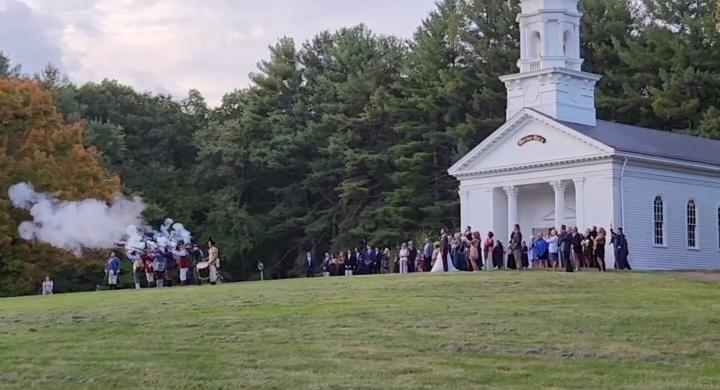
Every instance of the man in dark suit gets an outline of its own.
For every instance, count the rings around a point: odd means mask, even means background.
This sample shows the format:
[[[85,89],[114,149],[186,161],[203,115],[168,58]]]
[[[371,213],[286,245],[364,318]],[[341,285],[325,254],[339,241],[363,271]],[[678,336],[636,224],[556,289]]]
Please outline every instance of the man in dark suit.
[[[573,227],[570,237],[571,257],[575,271],[580,271],[580,269],[585,267],[582,260],[582,242],[584,238],[579,232],[577,227]]]
[[[376,261],[377,257],[377,255],[370,244],[368,244],[366,250],[364,254],[364,265],[365,271],[363,271],[367,274],[372,274],[373,272],[374,265]]]
[[[306,278],[307,276],[309,278],[314,276],[314,264],[311,252],[306,252],[306,257],[304,262],[304,266],[306,274]]]

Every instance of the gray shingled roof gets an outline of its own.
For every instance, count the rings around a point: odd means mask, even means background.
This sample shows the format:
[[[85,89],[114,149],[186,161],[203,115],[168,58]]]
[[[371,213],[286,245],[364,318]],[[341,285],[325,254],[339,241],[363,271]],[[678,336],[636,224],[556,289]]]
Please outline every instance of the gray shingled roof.
[[[651,129],[611,122],[598,120],[596,126],[592,126],[567,122],[561,122],[565,125],[583,134],[615,149],[619,152],[633,153],[707,164],[720,165],[720,141],[670,132]]]

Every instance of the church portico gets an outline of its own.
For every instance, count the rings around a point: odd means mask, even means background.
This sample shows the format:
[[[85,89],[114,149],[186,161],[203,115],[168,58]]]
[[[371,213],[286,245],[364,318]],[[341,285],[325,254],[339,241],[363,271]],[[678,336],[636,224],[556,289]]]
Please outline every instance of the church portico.
[[[464,192],[467,199],[467,210],[464,214],[463,225],[470,226],[479,231],[484,235],[491,230],[498,239],[505,242],[516,224],[520,224],[524,238],[541,232],[545,232],[558,225],[575,226],[577,222],[578,209],[582,210],[583,206],[578,200],[584,199],[584,194],[576,192],[583,191],[584,186],[576,186],[574,182],[584,183],[584,179],[561,179],[557,180],[529,183],[525,182],[493,187],[465,189]],[[485,216],[491,214],[490,219]]]

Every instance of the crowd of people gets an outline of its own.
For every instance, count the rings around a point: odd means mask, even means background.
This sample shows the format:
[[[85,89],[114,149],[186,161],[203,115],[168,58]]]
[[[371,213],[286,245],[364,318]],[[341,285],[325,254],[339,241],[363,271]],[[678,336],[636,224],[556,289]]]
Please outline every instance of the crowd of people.
[[[506,269],[520,270],[527,269],[563,269],[569,272],[576,272],[582,269],[595,268],[604,273],[607,269],[605,252],[607,245],[612,245],[615,256],[614,269],[630,271],[628,241],[622,229],[610,229],[610,238],[605,228],[592,227],[581,234],[575,226],[569,229],[565,226],[532,236],[528,241],[524,239],[519,225],[515,225],[506,246],[489,231],[484,241],[480,233],[469,227],[463,232],[452,234],[443,229],[436,242],[427,237],[422,247],[417,247],[412,241],[400,244],[394,253],[389,247],[383,249],[369,244],[362,250],[357,248],[337,253],[326,252],[320,266],[324,276],[345,276],[387,273],[440,272],[493,270]],[[312,253],[307,252],[304,263],[306,276],[311,277],[315,275],[316,269]]]
[[[506,246],[489,231],[483,239],[480,233],[469,227],[463,232],[452,234],[443,229],[435,241],[428,237],[420,247],[411,241],[402,243],[393,251],[388,247],[382,248],[368,244],[362,250],[357,248],[336,253],[325,252],[320,267],[324,276],[346,276],[397,273],[403,274],[419,272],[453,272],[460,271],[475,272],[483,270],[563,269],[568,272],[576,272],[584,269],[595,268],[604,273],[607,269],[605,251],[608,244],[613,247],[615,263],[614,268],[620,270],[630,270],[628,241],[621,227],[616,230],[611,228],[609,237],[605,228],[592,227],[581,234],[576,226],[569,229],[565,226],[532,236],[525,241],[519,225],[515,225]],[[127,256],[132,264],[134,288],[153,287],[159,288],[205,283],[216,284],[222,281],[219,252],[214,241],[209,240],[206,255],[196,242],[188,246],[181,242],[176,245],[148,250],[126,249]],[[118,278],[122,269],[120,257],[113,250],[108,257],[105,268],[105,278],[110,290],[118,288]],[[316,263],[311,252],[306,252],[304,268],[307,277],[314,277],[317,270]],[[43,295],[53,294],[54,283],[48,276],[42,284]]]
[[[140,289],[144,286],[161,288],[166,287],[171,287],[175,284],[183,286],[195,283],[206,283],[215,284],[222,280],[220,269],[220,260],[218,248],[213,240],[209,240],[208,244],[207,257],[197,243],[188,246],[181,242],[173,246],[159,247],[151,250],[127,249],[127,257],[132,263],[133,282],[136,289]],[[118,287],[118,279],[121,269],[121,262],[116,252],[112,251],[106,263],[105,274],[108,286],[112,290]]]

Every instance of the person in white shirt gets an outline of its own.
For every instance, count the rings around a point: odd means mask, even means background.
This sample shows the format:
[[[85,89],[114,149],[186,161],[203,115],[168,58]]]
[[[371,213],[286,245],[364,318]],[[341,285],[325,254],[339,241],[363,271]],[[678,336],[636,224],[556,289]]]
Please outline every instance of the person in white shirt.
[[[558,234],[557,230],[553,228],[550,232],[550,237],[546,240],[548,244],[549,259],[551,264],[551,267],[556,270],[558,266],[559,262]]]
[[[406,243],[403,243],[400,250],[399,255],[399,273],[402,274],[407,274],[408,272],[408,263],[409,251]]]
[[[54,283],[50,278],[49,276],[46,276],[44,281],[42,283],[42,295],[53,295]]]

